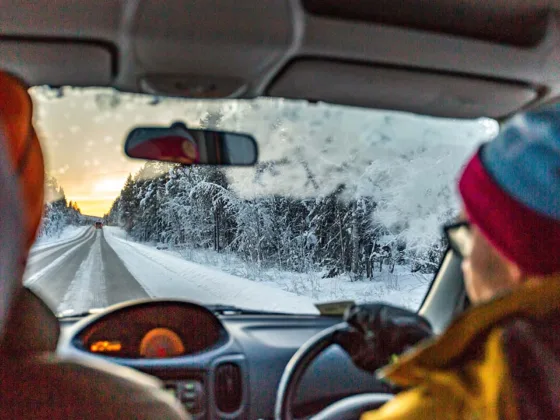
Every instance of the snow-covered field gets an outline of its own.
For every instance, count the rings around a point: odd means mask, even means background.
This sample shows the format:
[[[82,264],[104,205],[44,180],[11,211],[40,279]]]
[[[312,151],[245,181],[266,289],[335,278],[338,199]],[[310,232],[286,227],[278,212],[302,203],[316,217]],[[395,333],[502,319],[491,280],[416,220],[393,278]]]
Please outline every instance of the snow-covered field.
[[[243,308],[298,313],[317,313],[313,300],[306,296],[302,296],[283,290],[271,284],[261,283],[229,274],[217,269],[187,261],[177,254],[156,249],[150,246],[126,240],[126,235],[121,229],[113,227],[104,227],[105,239],[114,250],[130,272],[148,293],[153,297],[167,297],[184,298],[207,304],[222,304],[239,306]]]
[[[396,267],[394,273],[382,272],[374,272],[374,279],[352,281],[348,274],[330,278],[322,278],[319,272],[299,273],[284,271],[273,268],[260,268],[248,263],[231,253],[218,253],[211,250],[178,249],[160,250],[149,244],[140,244],[128,239],[125,232],[116,227],[105,227],[106,239],[124,261],[130,271],[145,288],[155,296],[174,296],[184,288],[191,290],[194,281],[201,291],[215,293],[218,303],[228,303],[240,306],[262,309],[306,312],[315,311],[310,303],[337,300],[353,300],[359,303],[377,301],[383,301],[415,310],[419,307],[428,289],[432,275],[412,273],[405,267]],[[167,268],[168,274],[164,280],[156,275],[161,269],[161,264]],[[142,254],[142,264],[138,264],[138,253]],[[299,299],[293,305],[294,296]]]
[[[431,276],[407,272],[394,273],[382,272],[373,273],[376,277],[372,280],[360,280],[352,281],[348,275],[343,275],[331,278],[322,278],[319,273],[295,273],[270,269],[264,271],[264,278],[267,283],[275,284],[284,290],[311,297],[314,302],[323,302],[335,300],[352,300],[358,303],[381,301],[414,310],[418,309],[429,287]]]

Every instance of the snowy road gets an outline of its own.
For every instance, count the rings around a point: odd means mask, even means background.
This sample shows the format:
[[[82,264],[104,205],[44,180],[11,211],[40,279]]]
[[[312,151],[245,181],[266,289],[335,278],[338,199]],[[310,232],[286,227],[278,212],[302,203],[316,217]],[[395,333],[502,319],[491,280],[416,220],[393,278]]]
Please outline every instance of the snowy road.
[[[60,241],[52,245],[46,244],[31,252],[24,278],[25,284],[43,298],[57,314],[81,312],[139,298],[154,297],[182,298],[206,304],[226,304],[255,309],[304,313],[318,313],[310,298],[281,290],[275,287],[228,274],[212,268],[192,263],[167,252],[127,240],[122,229],[105,227],[100,230],[87,228],[65,241]]]
[[[25,274],[25,284],[40,295],[58,314],[65,311],[72,312],[79,312],[98,307],[103,307],[116,303],[132,299],[149,297],[147,293],[126,268],[123,263],[106,241],[103,231],[90,228],[78,239],[65,244],[47,248],[41,252],[32,254]]]

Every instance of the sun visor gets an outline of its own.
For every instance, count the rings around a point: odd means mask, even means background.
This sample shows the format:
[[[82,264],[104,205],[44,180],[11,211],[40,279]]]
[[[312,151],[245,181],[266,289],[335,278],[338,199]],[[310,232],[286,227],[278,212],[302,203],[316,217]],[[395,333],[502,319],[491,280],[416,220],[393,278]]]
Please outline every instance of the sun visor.
[[[490,117],[499,118],[507,115],[529,103],[537,97],[537,93],[534,89],[522,84],[397,68],[391,68],[314,59],[303,59],[292,62],[269,87],[267,96],[328,102],[331,103],[411,112],[443,117],[464,118]]]
[[[535,46],[545,35],[547,27],[547,14],[551,7],[550,2],[546,0],[529,1],[525,0],[494,0],[490,2],[482,0],[459,1],[435,0],[420,2],[416,0],[402,0],[398,1],[382,0],[378,1],[358,0],[341,1],[337,0],[302,0],[303,7],[310,14],[338,20],[355,21],[399,27],[452,35],[467,38],[525,47]]]
[[[9,40],[0,40],[0,66],[3,70],[16,75],[30,85],[41,85],[45,84],[55,86],[65,85],[80,86],[107,86],[111,84],[113,76],[112,54],[109,48],[102,45],[68,41],[38,41],[11,39]]]

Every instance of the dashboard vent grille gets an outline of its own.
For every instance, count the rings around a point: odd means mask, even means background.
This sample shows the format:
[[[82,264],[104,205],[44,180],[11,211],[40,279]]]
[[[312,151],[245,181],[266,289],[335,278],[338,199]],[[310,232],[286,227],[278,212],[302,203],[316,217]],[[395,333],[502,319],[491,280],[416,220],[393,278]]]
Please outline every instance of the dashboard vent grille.
[[[238,410],[241,406],[242,394],[242,383],[241,372],[239,366],[233,363],[223,363],[216,368],[215,372],[214,391],[217,408],[224,413],[232,413]]]

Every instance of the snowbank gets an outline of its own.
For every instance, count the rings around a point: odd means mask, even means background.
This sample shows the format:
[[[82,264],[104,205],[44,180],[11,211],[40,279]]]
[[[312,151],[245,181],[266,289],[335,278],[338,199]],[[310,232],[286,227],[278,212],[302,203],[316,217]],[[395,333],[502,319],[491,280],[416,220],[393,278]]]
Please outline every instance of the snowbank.
[[[143,255],[147,253],[159,262],[186,264],[182,267],[194,267],[198,270],[208,271],[221,277],[225,276],[242,282],[244,287],[261,291],[265,301],[279,293],[286,292],[308,298],[310,302],[323,302],[335,300],[353,300],[359,303],[370,302],[384,302],[408,308],[416,311],[422,302],[426,293],[433,275],[411,273],[408,267],[395,267],[395,273],[375,272],[373,280],[362,280],[352,281],[347,274],[331,278],[322,278],[319,272],[297,273],[270,268],[260,269],[244,261],[232,253],[218,253],[211,250],[195,250],[189,249],[162,251],[149,246],[129,241],[125,232],[117,228],[105,228],[106,237],[110,244],[120,241],[116,246],[124,247],[128,246],[142,251]],[[255,306],[243,305],[260,309],[264,308],[262,301],[257,301]],[[237,295],[227,302],[240,306]],[[130,262],[137,261],[137,255],[129,257]],[[166,296],[173,296],[173,290],[168,289]],[[208,288],[215,287],[207,283]],[[146,286],[149,290],[151,282]],[[138,278],[134,272],[128,269]],[[139,267],[136,271],[142,271]]]
[[[402,273],[374,272],[373,280],[360,280],[352,281],[348,274],[330,278],[321,278],[320,273],[303,273],[283,272],[272,269],[266,271],[264,276],[269,282],[284,290],[311,297],[316,302],[325,302],[335,300],[352,300],[358,303],[375,302],[384,302],[414,310],[418,310],[428,289],[432,275],[427,275],[412,273]]]
[[[220,304],[233,305],[245,308],[296,313],[318,313],[311,298],[284,291],[271,285],[256,282],[228,274],[218,270],[189,262],[176,255],[145,245],[125,240],[126,234],[120,229],[113,227],[104,227],[104,234],[107,241],[124,263],[128,270],[152,297],[164,297],[183,298],[207,304]]]
[[[233,253],[222,252],[218,253],[212,250],[198,249],[175,249],[167,252],[195,263],[213,267],[228,273],[255,281],[261,284],[266,284],[296,294],[309,297],[315,302],[323,302],[337,300],[352,300],[359,303],[380,301],[416,310],[420,307],[434,274],[411,273],[410,267],[396,266],[394,273],[373,271],[373,279],[358,279],[353,282],[349,275],[345,274],[331,278],[323,278],[320,272],[299,273],[271,268],[259,268],[254,265],[244,261]],[[127,235],[120,230],[119,235]]]

